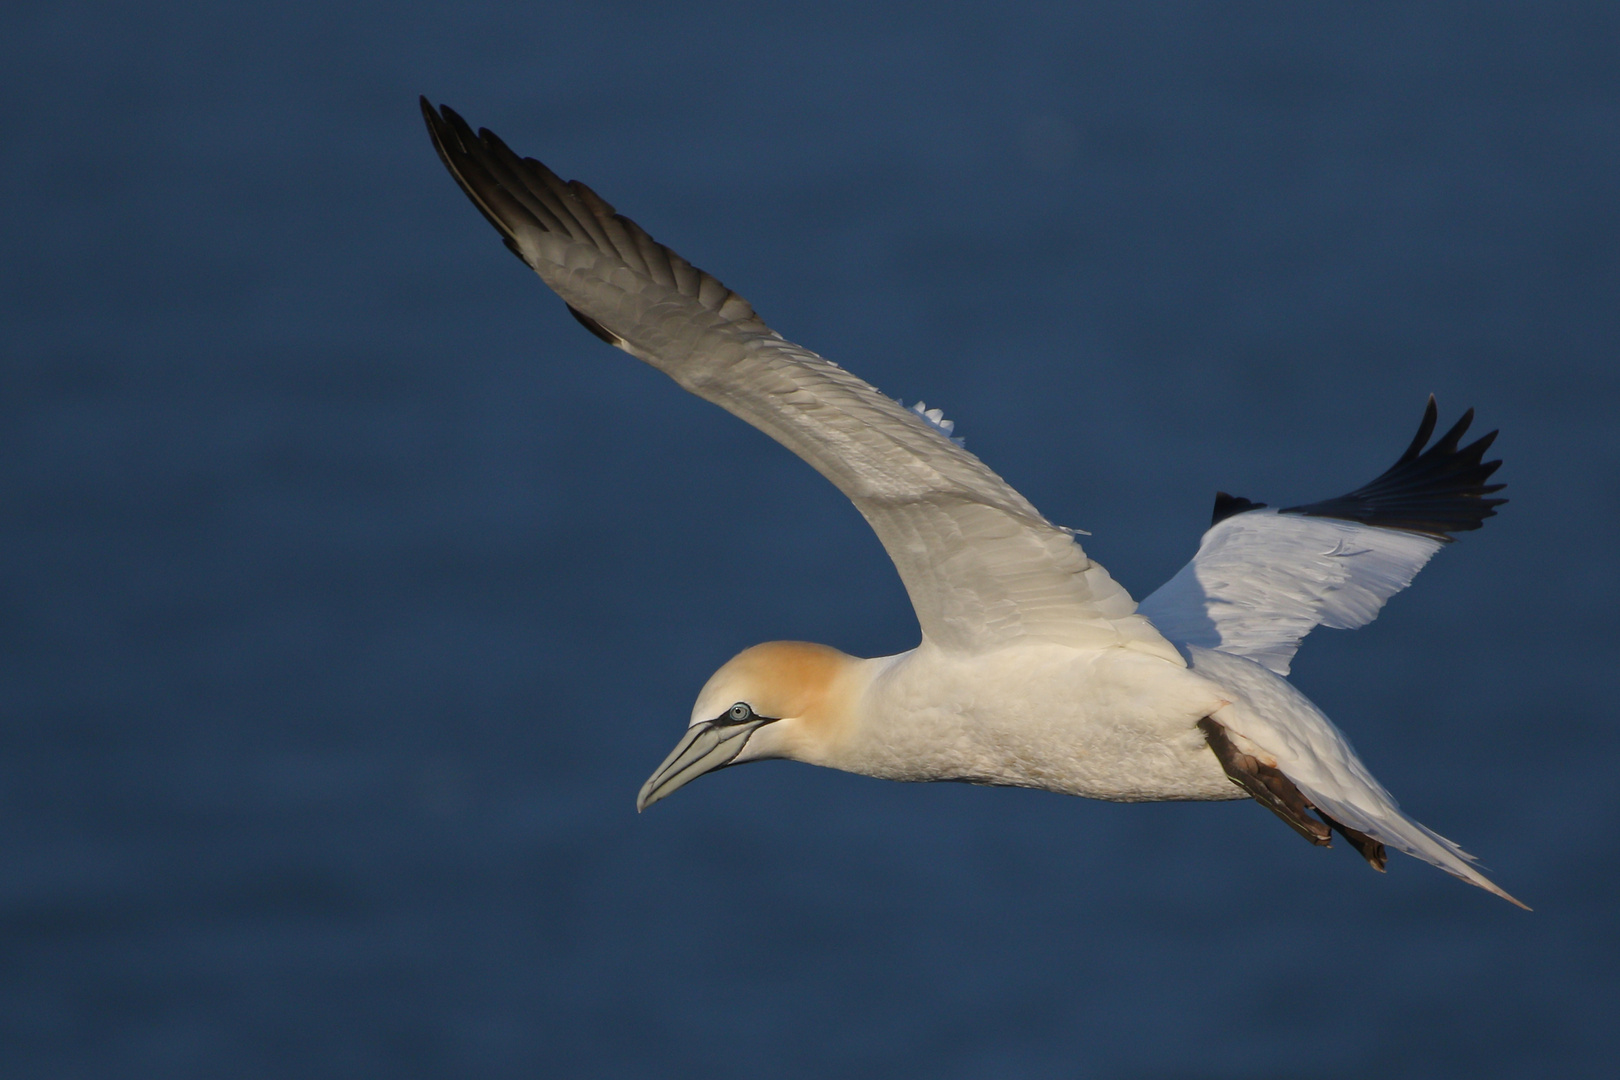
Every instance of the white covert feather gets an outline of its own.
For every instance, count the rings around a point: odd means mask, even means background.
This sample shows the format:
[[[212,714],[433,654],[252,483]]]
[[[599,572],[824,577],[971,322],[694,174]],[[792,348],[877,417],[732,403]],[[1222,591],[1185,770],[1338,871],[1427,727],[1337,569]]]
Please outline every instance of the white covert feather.
[[[1264,508],[1235,514],[1208,529],[1194,558],[1169,581],[1140,603],[1139,610],[1173,643],[1211,648],[1257,661],[1280,675],[1287,675],[1300,642],[1316,625],[1348,630],[1371,622],[1389,597],[1405,588],[1444,542],[1433,537],[1335,519],[1282,513]]]
[[[919,400],[911,407],[913,412],[920,416],[957,446],[966,448],[964,439],[954,435],[955,423],[944,417],[942,410],[938,409],[929,409],[923,401]]]

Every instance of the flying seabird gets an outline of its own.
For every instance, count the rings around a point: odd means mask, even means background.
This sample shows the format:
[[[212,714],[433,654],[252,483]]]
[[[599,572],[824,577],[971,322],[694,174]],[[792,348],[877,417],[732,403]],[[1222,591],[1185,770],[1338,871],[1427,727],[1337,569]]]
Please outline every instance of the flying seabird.
[[[868,520],[898,570],[920,623],[921,644],[906,653],[868,660],[803,642],[771,642],[747,649],[721,667],[700,691],[684,735],[637,795],[642,810],[704,773],[752,760],[790,759],[881,778],[1020,786],[1113,801],[1254,799],[1315,845],[1328,846],[1335,831],[1380,871],[1392,846],[1524,908],[1476,869],[1461,847],[1405,816],[1326,716],[1285,678],[1298,643],[1317,625],[1348,629],[1367,624],[1455,533],[1477,529],[1501,502],[1484,455],[1496,432],[1462,446],[1472,409],[1431,445],[1438,413],[1431,396],[1416,436],[1390,470],[1340,498],[1280,509],[1221,493],[1195,557],[1140,605],[1083,551],[1074,531],[1056,526],[960,443],[940,411],[902,406],[847,370],[775,334],[744,299],[655,240],[590,189],[510,150],[500,138],[423,99],[423,113],[439,156],[472,202],[587,329],[781,442],[837,486]]]

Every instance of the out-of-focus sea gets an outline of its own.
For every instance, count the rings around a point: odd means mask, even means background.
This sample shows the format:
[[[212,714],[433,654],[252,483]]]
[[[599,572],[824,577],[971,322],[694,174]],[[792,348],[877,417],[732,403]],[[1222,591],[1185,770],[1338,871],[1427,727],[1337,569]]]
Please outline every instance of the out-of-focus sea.
[[[1614,5],[912,4],[185,4],[10,6],[0,34],[0,1071],[9,1078],[690,1077],[1396,1078],[1613,1075],[1617,1033],[1617,539],[1620,511],[1620,9]],[[1399,855],[1381,877],[1346,849],[1314,850],[1252,803],[1117,806],[1020,791],[896,785],[778,762],[724,771],[637,817],[634,792],[678,737],[701,682],[735,650],[766,638],[807,638],[871,656],[914,645],[915,620],[880,546],[832,487],[764,437],[588,335],[499,242],[436,161],[416,109],[425,92],[601,194],[750,299],[774,327],[905,399],[944,408],[961,436],[1140,597],[1191,555],[1218,488],[1277,504],[1335,495],[1381,472],[1405,446],[1432,391],[1447,421],[1471,405],[1498,439],[1511,504],[1441,555],[1371,628],[1310,638],[1295,673],[1414,816],[1474,851],[1532,915]]]

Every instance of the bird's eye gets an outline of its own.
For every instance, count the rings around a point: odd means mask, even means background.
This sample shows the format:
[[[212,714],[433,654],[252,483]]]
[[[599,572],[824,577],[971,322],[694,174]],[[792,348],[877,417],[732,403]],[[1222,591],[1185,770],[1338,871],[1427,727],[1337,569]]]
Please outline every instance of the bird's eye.
[[[749,705],[739,701],[728,710],[727,717],[732,723],[741,723],[750,719],[753,714]]]

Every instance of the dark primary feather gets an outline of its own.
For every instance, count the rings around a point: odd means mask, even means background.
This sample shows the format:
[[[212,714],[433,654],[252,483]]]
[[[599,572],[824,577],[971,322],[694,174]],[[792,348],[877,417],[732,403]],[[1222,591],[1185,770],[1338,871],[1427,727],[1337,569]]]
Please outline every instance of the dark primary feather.
[[[520,157],[487,128],[475,133],[462,117],[446,105],[436,109],[423,96],[420,106],[437,152],[457,183],[504,239],[508,249],[526,262],[520,235],[529,230],[553,233],[613,254],[631,270],[695,300],[743,330],[769,332],[748,303],[710,275],[651,238],[638,224],[623,216],[584,183],[563,180],[538,160]],[[623,339],[595,319],[570,308],[587,329],[610,344],[619,345]]]
[[[1426,535],[1449,542],[1453,533],[1476,529],[1507,499],[1485,497],[1507,485],[1486,483],[1502,462],[1481,460],[1498,433],[1494,430],[1464,447],[1458,444],[1474,418],[1473,408],[1466,411],[1455,425],[1430,447],[1424,449],[1436,426],[1438,410],[1432,394],[1416,436],[1395,464],[1371,482],[1343,496],[1283,509],[1279,513],[1333,518]],[[1265,506],[1218,492],[1212,525],[1230,516]]]
[[[1252,510],[1265,509],[1267,504],[1250,500],[1240,496],[1235,496],[1223,491],[1217,491],[1212,517],[1211,527],[1230,517]]]

